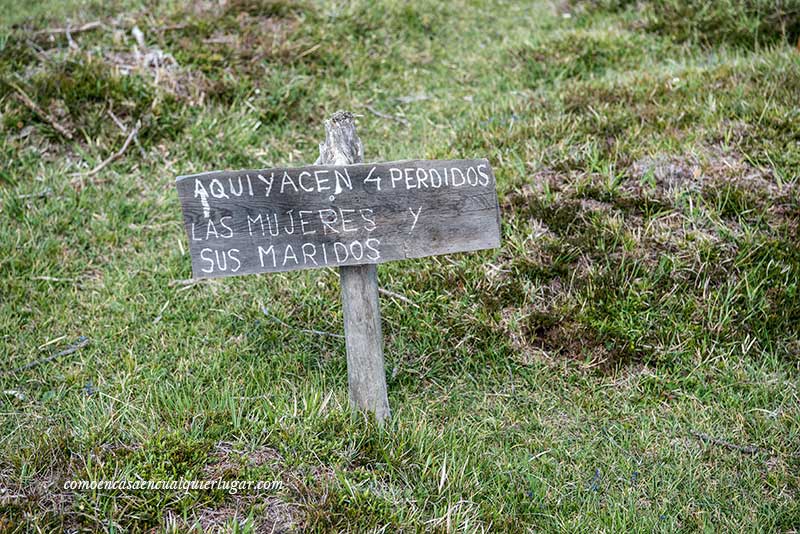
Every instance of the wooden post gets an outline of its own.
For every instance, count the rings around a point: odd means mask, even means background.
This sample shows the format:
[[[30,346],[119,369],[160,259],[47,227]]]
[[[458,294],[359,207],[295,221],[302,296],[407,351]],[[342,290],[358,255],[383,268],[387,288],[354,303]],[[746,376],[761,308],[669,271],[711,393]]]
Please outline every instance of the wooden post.
[[[390,416],[384,365],[376,263],[495,248],[500,245],[500,217],[495,178],[487,159],[453,160],[412,160],[363,164],[363,147],[356,133],[353,114],[339,111],[325,121],[326,135],[315,166],[285,168],[206,172],[177,178],[176,185],[183,212],[194,278],[211,278],[338,266],[340,272],[351,406],[374,415],[380,425]]]
[[[368,413],[373,413],[377,421],[381,425],[390,415],[385,374],[377,276],[377,267],[373,264],[339,267],[346,343],[349,395],[351,406]],[[322,165],[350,165],[363,162],[363,146],[356,132],[353,113],[338,111],[325,121],[326,139],[319,146],[320,155],[315,164]]]

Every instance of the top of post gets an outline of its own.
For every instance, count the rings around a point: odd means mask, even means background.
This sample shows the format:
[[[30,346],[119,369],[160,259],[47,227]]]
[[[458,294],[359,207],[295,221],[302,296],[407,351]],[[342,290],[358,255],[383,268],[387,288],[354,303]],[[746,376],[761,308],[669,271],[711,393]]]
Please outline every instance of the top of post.
[[[325,141],[319,144],[319,156],[315,163],[317,165],[349,165],[363,162],[363,146],[356,132],[354,113],[346,111],[337,111],[328,119],[324,121],[326,133]]]

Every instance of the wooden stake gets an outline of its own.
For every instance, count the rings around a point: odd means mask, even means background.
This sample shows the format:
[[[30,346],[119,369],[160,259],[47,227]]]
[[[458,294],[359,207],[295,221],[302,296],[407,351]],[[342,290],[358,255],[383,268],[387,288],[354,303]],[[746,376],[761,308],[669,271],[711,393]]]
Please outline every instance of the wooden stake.
[[[388,402],[384,363],[376,265],[361,265],[340,267],[342,300],[346,342],[349,392],[351,405],[361,410],[374,414],[378,423],[382,425],[384,420],[390,416],[390,410]]]
[[[349,394],[351,406],[368,413],[373,413],[380,426],[390,415],[385,374],[376,264],[339,267],[346,342]],[[315,163],[321,165],[349,165],[363,162],[363,146],[356,132],[353,113],[338,111],[325,121],[326,139],[319,145],[320,155]]]

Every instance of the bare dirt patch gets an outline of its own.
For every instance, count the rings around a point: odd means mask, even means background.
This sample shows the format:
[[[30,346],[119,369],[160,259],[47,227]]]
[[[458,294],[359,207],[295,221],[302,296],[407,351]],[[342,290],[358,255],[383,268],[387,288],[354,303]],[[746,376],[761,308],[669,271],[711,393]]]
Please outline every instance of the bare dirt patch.
[[[283,458],[276,449],[266,446],[262,446],[250,451],[238,449],[230,442],[220,441],[215,447],[211,455],[211,461],[204,469],[204,473],[211,478],[220,478],[226,475],[238,475],[241,470],[248,467],[277,466],[283,463]]]
[[[657,156],[643,158],[634,162],[629,173],[630,178],[623,185],[622,190],[635,196],[640,196],[647,192],[663,198],[673,199],[682,192],[698,192],[704,182],[702,168],[693,156],[681,157]]]
[[[500,325],[511,341],[518,362],[523,365],[530,365],[536,362],[542,362],[548,365],[557,365],[565,359],[576,362],[584,370],[596,369],[602,372],[608,372],[614,369],[618,364],[630,362],[634,356],[631,351],[621,348],[612,339],[606,339],[592,328],[575,320],[570,314],[559,314],[554,310],[519,310],[509,306],[502,311]],[[552,292],[558,293],[561,289],[553,288]],[[560,280],[554,284],[560,288]]]
[[[294,508],[276,497],[256,498],[245,496],[236,496],[221,506],[215,507],[206,507],[196,510],[188,520],[183,519],[173,512],[166,512],[163,526],[167,531],[182,530],[193,532],[230,532],[234,525],[248,526],[258,533],[279,533],[295,531],[299,525]]]
[[[205,506],[195,511],[188,520],[184,520],[172,511],[166,515],[164,527],[168,529],[178,527],[192,531],[197,530],[204,532],[227,532],[234,523],[251,526],[255,532],[287,532],[295,530],[301,523],[296,506],[286,502],[276,495],[259,493],[245,490],[226,495],[224,502],[215,506]],[[250,451],[240,449],[230,442],[220,441],[215,447],[210,456],[210,461],[203,470],[204,476],[211,480],[224,479],[229,480],[238,478],[245,469],[265,466],[278,467],[285,461],[276,449],[266,446],[262,446]]]
[[[694,155],[646,157],[636,161],[631,166],[621,190],[634,198],[656,197],[674,202],[683,193],[696,193],[708,197],[710,193],[725,188],[736,191],[735,207],[745,212],[749,209],[763,208],[774,222],[787,222],[786,219],[796,215],[797,184],[779,181],[771,170],[755,167],[742,154],[711,147],[698,156]]]
[[[20,482],[15,475],[15,469],[10,465],[0,461],[0,531],[12,531],[22,528],[26,517],[38,515],[42,510],[46,510],[47,517],[60,524],[64,528],[77,525],[79,521],[72,510],[77,496],[75,491],[64,489],[64,482],[72,479],[82,470],[78,467],[82,460],[73,454],[66,458],[52,458],[48,466],[42,469],[25,482]]]

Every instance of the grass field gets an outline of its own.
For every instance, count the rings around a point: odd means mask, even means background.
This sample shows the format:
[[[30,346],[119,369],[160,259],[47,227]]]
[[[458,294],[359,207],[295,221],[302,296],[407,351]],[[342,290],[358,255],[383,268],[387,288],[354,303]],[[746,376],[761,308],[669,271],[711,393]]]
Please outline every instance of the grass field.
[[[370,2],[226,0],[211,3],[0,1],[0,50],[0,531],[339,531],[798,532],[800,528],[800,55],[800,4],[797,0],[488,2]],[[324,118],[339,108],[356,112],[367,160],[488,157],[496,171],[502,215],[502,248],[492,251],[387,264],[379,268],[380,284],[418,304],[381,297],[392,421],[383,430],[348,411],[344,344],[340,339],[301,332],[301,328],[341,332],[338,274],[330,269],[192,283],[174,178],[181,173],[314,162]],[[269,492],[65,490],[66,480],[179,479],[280,480],[282,488]],[[133,27],[142,30],[147,50],[162,61],[144,64],[134,51]],[[122,155],[91,172],[120,149],[138,120],[142,127]],[[85,335],[89,345],[48,361],[40,360],[76,344]],[[261,304],[292,328],[284,328],[260,312]]]

